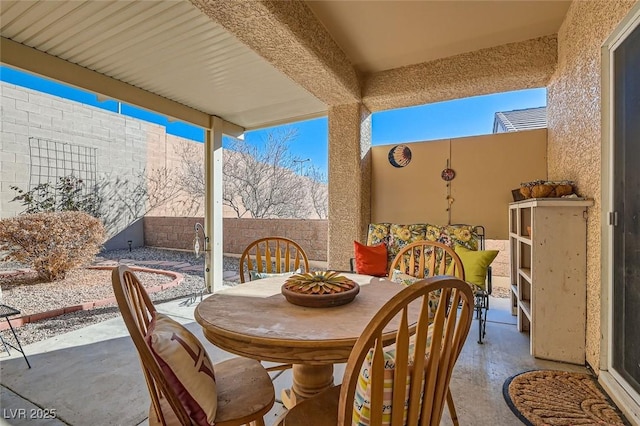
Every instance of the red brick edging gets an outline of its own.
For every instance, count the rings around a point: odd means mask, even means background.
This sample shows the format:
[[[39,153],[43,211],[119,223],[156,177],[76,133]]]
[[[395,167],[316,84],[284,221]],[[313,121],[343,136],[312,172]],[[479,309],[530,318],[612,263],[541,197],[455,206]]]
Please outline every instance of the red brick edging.
[[[116,303],[115,296],[107,298],[85,303],[39,313],[21,316],[16,318],[10,319],[11,324],[15,329],[25,324],[42,320],[81,310],[87,310]],[[130,269],[134,271],[155,273],[168,276],[173,277],[172,281],[166,284],[144,288],[149,293],[153,293],[177,286],[182,282],[184,278],[183,274],[177,272],[134,266],[129,266]],[[90,266],[86,269],[113,270],[113,266]],[[6,320],[0,323],[0,331],[10,329]]]

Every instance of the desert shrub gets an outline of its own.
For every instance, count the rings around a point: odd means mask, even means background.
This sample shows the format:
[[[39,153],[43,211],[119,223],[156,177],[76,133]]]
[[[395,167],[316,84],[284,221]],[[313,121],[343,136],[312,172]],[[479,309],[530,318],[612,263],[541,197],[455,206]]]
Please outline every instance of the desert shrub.
[[[104,227],[100,221],[86,213],[75,211],[64,211],[62,212],[48,212],[22,215],[17,217],[0,220],[0,251],[6,251],[8,259],[28,264],[36,271],[41,278],[47,281],[54,281],[64,278],[66,272],[74,268],[91,262],[100,249],[105,237]]]

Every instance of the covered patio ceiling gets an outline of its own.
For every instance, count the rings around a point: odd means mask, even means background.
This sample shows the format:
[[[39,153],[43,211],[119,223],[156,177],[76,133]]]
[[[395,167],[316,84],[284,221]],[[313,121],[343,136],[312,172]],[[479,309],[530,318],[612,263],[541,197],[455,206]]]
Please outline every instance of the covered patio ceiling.
[[[228,134],[325,115],[330,106],[363,102],[371,112],[475,95],[543,86],[555,69],[557,55],[555,35],[569,7],[570,1],[432,1],[416,2],[394,1],[310,1],[306,2],[199,0],[113,1],[2,0],[0,7],[1,63],[48,77],[204,127],[210,126],[210,115],[225,119]],[[449,70],[456,70],[455,91],[451,80]],[[487,78],[487,69],[502,77]]]

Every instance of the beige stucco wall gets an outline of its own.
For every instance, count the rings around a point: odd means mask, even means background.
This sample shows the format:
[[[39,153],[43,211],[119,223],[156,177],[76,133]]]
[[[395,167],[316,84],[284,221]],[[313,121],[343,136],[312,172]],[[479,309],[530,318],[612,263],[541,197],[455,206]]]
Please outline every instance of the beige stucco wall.
[[[570,179],[576,182],[581,194],[594,199],[596,203],[589,210],[587,237],[587,330],[586,361],[597,370],[599,364],[601,329],[600,321],[601,257],[600,209],[601,205],[601,113],[600,105],[601,45],[615,27],[634,5],[635,1],[608,1],[573,1],[558,35],[558,68],[548,87],[548,166],[550,179]]]
[[[393,167],[388,160],[388,154],[394,145],[377,146],[372,148],[372,189],[371,214],[372,222],[411,223],[429,223],[440,225],[448,223],[447,183],[440,176],[449,159],[450,166],[457,174],[451,182],[451,223],[467,223],[485,226],[487,238],[504,240],[508,239],[508,203],[513,201],[511,190],[519,187],[521,182],[547,178],[547,129],[529,131],[495,134],[406,144],[412,151],[412,161],[404,168]]]
[[[422,63],[379,72],[365,76],[363,90],[363,102],[373,112],[475,96],[544,86],[555,69],[557,58],[557,40],[555,34],[542,37],[488,48]]]

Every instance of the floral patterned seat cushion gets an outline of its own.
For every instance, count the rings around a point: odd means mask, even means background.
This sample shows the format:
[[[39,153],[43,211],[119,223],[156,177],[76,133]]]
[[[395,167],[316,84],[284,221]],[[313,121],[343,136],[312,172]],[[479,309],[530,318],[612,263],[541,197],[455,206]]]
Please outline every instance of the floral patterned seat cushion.
[[[389,233],[388,252],[388,264],[390,264],[402,248],[411,243],[418,241],[425,240],[427,225],[425,224],[413,224],[409,225],[391,224]]]
[[[385,223],[371,223],[368,228],[368,232],[367,245],[375,245],[383,242],[387,245],[388,268],[400,250],[405,246],[413,242],[423,240],[440,242],[453,248],[460,246],[470,250],[478,250],[480,238],[478,234],[474,232],[474,226],[468,225],[454,225],[440,226],[429,224],[409,224],[409,225]]]
[[[368,231],[367,245],[372,246],[376,245],[380,243],[384,243],[388,246],[389,239],[390,223],[373,223],[369,224]]]
[[[460,246],[470,250],[478,250],[478,246],[480,238],[477,233],[474,232],[474,226],[468,225],[450,225],[441,227],[441,231],[440,236],[437,241],[447,245],[453,248]]]

